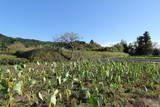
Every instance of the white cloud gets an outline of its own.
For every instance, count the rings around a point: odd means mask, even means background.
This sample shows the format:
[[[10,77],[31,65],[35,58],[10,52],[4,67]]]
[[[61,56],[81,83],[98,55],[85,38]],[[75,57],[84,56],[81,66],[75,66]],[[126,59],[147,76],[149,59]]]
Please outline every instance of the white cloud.
[[[99,44],[103,47],[111,47],[116,44],[121,42],[109,42],[105,44]],[[131,43],[135,43],[132,41],[128,42],[127,43],[127,44]]]
[[[99,44],[103,47],[112,47],[114,45],[118,43],[119,42],[109,42],[105,44]]]
[[[153,42],[154,48],[160,48],[160,41],[156,42]]]
[[[99,44],[103,47],[110,47],[120,42],[109,42],[105,44]],[[160,41],[156,41],[158,42],[153,42],[154,48],[160,48]],[[135,43],[132,41],[128,42],[127,43],[127,44],[131,43]]]

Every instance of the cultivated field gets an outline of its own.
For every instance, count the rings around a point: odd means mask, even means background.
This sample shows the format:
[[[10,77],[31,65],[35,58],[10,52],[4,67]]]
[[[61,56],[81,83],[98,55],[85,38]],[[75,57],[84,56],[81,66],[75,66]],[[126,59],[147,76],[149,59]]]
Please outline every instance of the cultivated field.
[[[92,107],[103,106],[123,106],[132,107],[138,105],[137,107],[143,107],[148,105],[152,107],[158,107],[160,104],[159,100],[160,90],[160,63],[135,63],[123,61],[117,61],[119,62],[111,61],[99,61],[84,60],[80,61],[60,62],[44,63],[39,62],[35,63],[30,63],[23,65],[5,66],[1,66],[0,73],[0,106],[17,107],[23,107],[27,106],[38,107],[44,107],[48,106],[51,107],[55,106],[58,107],[69,106],[67,107],[76,106],[88,106]]]

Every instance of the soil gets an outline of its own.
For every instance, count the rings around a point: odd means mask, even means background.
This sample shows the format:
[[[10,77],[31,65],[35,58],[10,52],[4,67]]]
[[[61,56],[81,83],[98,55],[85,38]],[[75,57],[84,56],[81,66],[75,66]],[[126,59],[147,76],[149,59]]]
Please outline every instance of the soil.
[[[118,104],[112,105],[114,104],[108,104],[104,106],[101,107],[160,107],[160,97],[158,98],[154,99],[156,98],[146,98],[132,99],[126,104],[121,105],[123,104]],[[91,105],[87,104],[81,104],[83,105],[75,106],[76,107],[91,107]]]
[[[148,58],[149,59],[145,58],[147,59],[137,58],[133,59],[125,58],[107,58],[109,59],[104,59],[102,60],[113,61],[123,61],[134,62],[138,62],[136,63],[140,62],[151,63],[160,63],[160,59]]]

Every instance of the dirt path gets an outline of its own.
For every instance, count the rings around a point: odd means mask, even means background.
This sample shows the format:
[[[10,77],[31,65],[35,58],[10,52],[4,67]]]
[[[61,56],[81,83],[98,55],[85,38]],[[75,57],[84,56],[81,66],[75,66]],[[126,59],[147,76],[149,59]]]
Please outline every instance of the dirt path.
[[[101,60],[108,61],[122,61],[135,62],[140,62],[153,63],[160,63],[160,59],[156,59],[152,58],[154,59],[148,58],[149,59],[145,58],[147,59],[137,58],[134,59],[130,58],[106,58]]]
[[[117,104],[115,105],[109,104],[101,107],[160,107],[160,97],[156,99],[148,98],[131,99],[127,104]],[[75,106],[76,107],[93,107],[91,105],[87,104],[81,104],[83,105]]]

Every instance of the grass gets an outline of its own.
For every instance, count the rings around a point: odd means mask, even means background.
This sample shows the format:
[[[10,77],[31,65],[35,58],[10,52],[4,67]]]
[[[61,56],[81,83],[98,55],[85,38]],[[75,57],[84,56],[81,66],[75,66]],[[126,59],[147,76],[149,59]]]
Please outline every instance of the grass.
[[[7,58],[16,58],[16,56],[7,54],[0,54],[0,59]]]
[[[0,105],[3,106],[47,106],[51,107],[52,106],[72,106],[84,104],[89,104],[93,107],[105,105],[110,104],[116,104],[116,103],[120,104],[128,102],[131,98],[148,97],[157,97],[160,93],[160,64],[146,63],[140,63],[118,62],[108,62],[94,61],[84,60],[82,61],[71,62],[59,63],[49,63],[45,62],[41,63],[40,62],[24,65],[16,65],[9,68],[1,67],[0,74]]]
[[[40,49],[35,49],[28,51],[22,52],[18,52],[14,55],[17,55],[17,57],[26,58],[32,61],[39,61],[44,62],[42,61],[48,62],[46,61],[50,62],[57,61],[55,62],[64,61],[70,60],[74,61],[72,60],[86,59],[90,59],[94,58],[96,59],[100,58],[115,57],[121,57],[128,56],[128,54],[120,52],[104,52],[88,51],[84,51],[80,50],[80,51],[77,50],[73,51],[73,57],[71,58],[72,51],[70,50],[64,49],[56,50],[58,49],[48,48],[38,48]]]
[[[19,64],[23,64],[28,62],[28,60],[24,58],[17,58],[16,56],[8,54],[0,54],[0,65],[10,65]]]
[[[121,52],[103,52],[89,51],[86,51],[82,52],[85,58],[94,57],[124,57],[128,56],[128,54]]]

